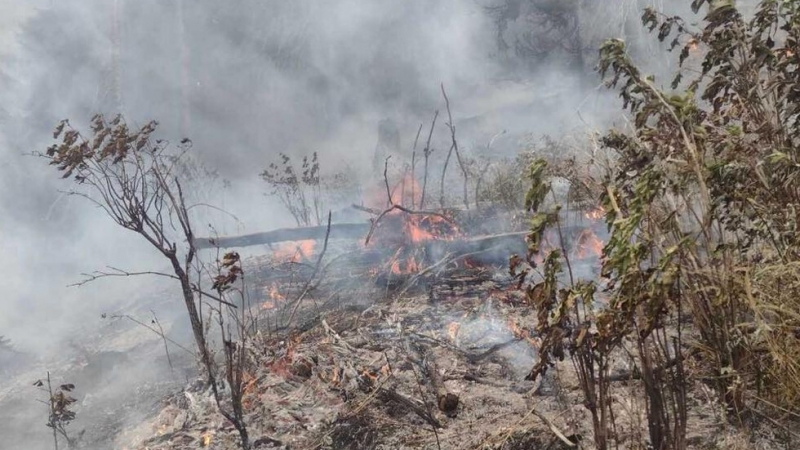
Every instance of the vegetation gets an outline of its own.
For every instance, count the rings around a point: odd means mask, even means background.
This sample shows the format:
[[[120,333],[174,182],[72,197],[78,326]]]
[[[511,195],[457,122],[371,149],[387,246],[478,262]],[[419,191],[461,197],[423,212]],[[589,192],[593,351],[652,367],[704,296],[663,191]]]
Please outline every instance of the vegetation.
[[[59,437],[63,438],[67,443],[67,449],[76,448],[83,433],[82,431],[77,437],[73,437],[68,433],[67,428],[76,417],[76,413],[70,409],[76,401],[70,394],[75,388],[74,384],[68,383],[60,385],[53,389],[49,371],[45,380],[37,380],[33,385],[48,394],[47,402],[43,402],[48,405],[48,419],[46,426],[52,429],[53,437],[53,443],[55,450],[59,449]]]
[[[295,220],[298,226],[304,226],[321,225],[323,207],[320,186],[320,168],[316,152],[309,158],[303,156],[299,174],[295,169],[290,156],[280,153],[280,163],[271,163],[259,176],[271,187],[270,195],[276,195]]]
[[[645,9],[642,24],[678,54],[679,70],[666,88],[632,62],[624,40],[609,40],[600,47],[598,70],[609,88],[618,90],[631,121],[629,129],[608,131],[599,142],[609,161],[602,176],[580,169],[576,160],[559,159],[562,144],[545,139],[544,152],[526,153],[515,160],[485,165],[460,154],[448,100],[442,86],[451,141],[439,182],[440,207],[445,210],[447,167],[454,152],[463,180],[458,196],[467,210],[484,202],[513,211],[524,209],[531,219],[527,254],[510,258],[510,271],[534,313],[539,356],[527,379],[540,379],[563,361],[569,360],[591,423],[595,448],[686,449],[692,405],[688,392],[699,384],[711,390],[727,421],[744,429],[763,420],[791,435],[792,422],[800,418],[800,192],[797,176],[800,171],[800,81],[796,75],[800,62],[800,2],[761,0],[752,17],[746,20],[730,0],[692,0],[692,9],[706,12],[702,27],[696,30],[683,19]],[[179,284],[207,382],[221,414],[236,428],[243,449],[251,448],[244,406],[247,368],[253,366],[249,346],[258,325],[252,317],[241,260],[237,253],[218,254],[213,268],[198,259],[192,222],[181,179],[194,177],[216,179],[214,171],[193,171],[183,163],[191,141],[184,140],[176,147],[151,138],[156,122],[132,131],[120,115],[109,122],[97,115],[91,122],[92,137],[85,137],[65,120],[60,123],[53,138],[61,140],[42,155],[78,187],[71,194],[82,196],[106,212],[116,224],[141,236],[169,261],[172,273],[111,271],[90,277],[152,275],[170,278]],[[578,281],[563,238],[555,249],[543,245],[546,233],[562,233],[562,208],[584,207],[593,200],[602,205],[610,236],[603,249],[601,281]],[[298,170],[286,153],[260,174],[299,226],[322,225],[323,196],[317,153],[303,158]],[[497,8],[499,36],[526,4],[565,38],[542,46],[530,36],[519,52],[548,51],[562,44],[583,64],[577,1],[507,1]],[[614,382],[636,380],[645,406],[646,434],[623,434]],[[49,394],[50,420],[57,448],[59,434],[71,444],[65,428],[74,418],[70,383],[53,390],[49,380],[35,384]],[[426,143],[421,208],[426,196],[430,142],[438,111]],[[221,350],[212,345],[210,320],[204,323],[204,306],[220,332]],[[555,191],[556,177],[572,181],[567,197]],[[622,377],[613,373],[620,361],[631,361],[632,368]],[[391,206],[375,222],[395,208],[384,163],[384,179]],[[578,445],[578,436],[559,436],[565,444]],[[345,185],[349,182],[340,173],[331,183]],[[327,245],[327,238],[312,277],[316,276]],[[0,350],[9,346],[0,335]],[[295,305],[307,294],[309,282]]]
[[[97,272],[86,281],[113,276],[153,275],[173,279],[179,283],[201,363],[221,414],[233,424],[239,432],[243,449],[250,448],[242,407],[243,375],[246,363],[245,348],[252,321],[249,316],[242,270],[237,253],[229,253],[216,263],[216,276],[210,289],[203,288],[211,271],[198,257],[190,212],[195,205],[187,202],[180,175],[192,174],[183,162],[192,142],[184,138],[175,150],[167,141],[150,139],[158,124],[153,121],[136,130],[131,130],[120,115],[108,122],[99,114],[91,121],[92,137],[85,137],[65,120],[58,125],[53,136],[62,141],[48,148],[43,156],[62,173],[62,178],[71,178],[79,188],[69,193],[84,198],[103,210],[116,224],[139,235],[160,253],[170,264],[173,273],[152,271],[131,272],[115,269],[111,272]],[[217,319],[225,357],[220,365],[216,359],[209,334],[212,325],[204,323],[203,306],[209,309],[208,315]],[[227,381],[229,394],[226,402],[217,384],[222,380]],[[228,297],[238,294],[239,307]],[[226,318],[237,326],[233,329],[226,324]],[[242,287],[233,288],[237,280],[242,283]]]
[[[572,283],[570,262],[562,248],[545,252],[539,245],[546,226],[559,228],[557,209],[544,208],[544,199],[551,191],[546,162],[534,161],[529,174],[532,184],[524,206],[534,212],[528,257],[512,259],[512,268],[537,312],[537,330],[542,338],[540,358],[529,377],[541,377],[552,365],[568,356],[576,369],[585,402],[593,420],[595,445],[602,450],[621,444],[614,419],[619,413],[609,393],[611,357],[633,345],[634,375],[642,380],[647,416],[648,440],[633,445],[662,449],[686,449],[687,389],[696,382],[711,386],[733,423],[743,426],[762,419],[788,432],[787,420],[796,420],[800,411],[800,351],[798,290],[800,246],[797,233],[799,192],[797,187],[800,135],[800,83],[797,79],[800,3],[763,0],[751,20],[745,20],[732,2],[695,0],[692,9],[706,11],[703,29],[693,30],[679,17],[667,17],[647,8],[642,23],[679,52],[680,71],[671,82],[671,91],[658,87],[655,78],[643,75],[627,54],[623,40],[609,40],[600,49],[599,71],[620,94],[633,120],[629,131],[612,130],[601,141],[614,158],[599,192],[611,235],[603,251],[603,291],[594,283]],[[570,280],[566,285],[558,283],[563,271]],[[694,355],[692,372],[686,362]]]

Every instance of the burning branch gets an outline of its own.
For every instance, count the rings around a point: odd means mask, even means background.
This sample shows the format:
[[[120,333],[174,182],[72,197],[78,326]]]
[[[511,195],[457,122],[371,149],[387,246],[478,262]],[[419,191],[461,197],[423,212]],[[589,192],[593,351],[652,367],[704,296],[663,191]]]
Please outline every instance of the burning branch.
[[[293,308],[288,322],[291,324],[295,316],[297,310],[301,302],[310,290],[312,282],[318,274],[321,266],[321,262],[327,250],[331,226],[331,221],[332,215],[329,210],[327,226],[327,232],[324,241],[323,248],[317,259],[314,270],[305,285],[302,292],[298,297]]]
[[[406,213],[406,214],[415,215],[436,216],[452,224],[454,223],[451,219],[441,213],[430,211],[415,211],[395,203],[392,197],[387,174],[389,157],[387,157],[385,162],[384,173],[384,179],[390,207],[382,212],[377,218],[373,220],[365,241],[365,245],[368,245],[377,225],[384,216],[395,210],[399,210]],[[424,194],[424,186],[423,188],[423,196]]]
[[[397,204],[393,204],[391,207],[384,211],[373,221],[365,241],[365,245],[369,244],[371,237],[373,234],[376,226],[381,219],[387,214],[395,210],[401,211],[411,215],[436,216],[454,225],[454,221],[443,214],[433,211],[414,211]]]

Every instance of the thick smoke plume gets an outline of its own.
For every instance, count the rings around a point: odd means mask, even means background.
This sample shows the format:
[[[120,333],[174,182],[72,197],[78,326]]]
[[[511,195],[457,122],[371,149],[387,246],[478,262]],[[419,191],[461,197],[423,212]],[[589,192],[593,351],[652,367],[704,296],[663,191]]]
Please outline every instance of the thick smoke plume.
[[[260,231],[293,223],[273,200],[261,195],[267,190],[257,174],[282,152],[299,158],[318,151],[323,172],[351,169],[368,179],[380,121],[389,118],[396,124],[402,148],[410,148],[420,123],[429,123],[435,109],[444,109],[439,85],[446,87],[466,153],[484,151],[490,139],[498,136],[491,151],[513,154],[525,133],[559,136],[606,124],[616,116],[614,98],[603,91],[592,71],[596,45],[602,38],[622,36],[639,41],[638,14],[650,1],[616,0],[583,6],[577,20],[581,32],[578,64],[573,50],[551,49],[543,59],[515,52],[507,45],[528,32],[545,33],[540,24],[521,21],[519,10],[544,1],[394,0],[320,2],[311,0],[246,0],[234,2],[174,0],[1,0],[0,7],[0,265],[2,289],[0,331],[20,350],[44,359],[63,352],[73,340],[89,339],[108,323],[99,318],[102,312],[125,310],[143,297],[166,316],[181,310],[172,297],[152,299],[152,283],[143,279],[104,281],[81,289],[65,287],[85,273],[110,265],[136,271],[162,263],[134,234],[117,229],[97,208],[59,191],[68,188],[42,160],[29,154],[49,146],[53,125],[65,118],[81,129],[95,113],[123,114],[132,125],[159,120],[158,137],[176,142],[190,137],[192,158],[210,171],[198,184],[198,194],[238,216],[239,222],[226,219],[213,224],[219,232]],[[443,126],[435,131],[435,146],[448,141],[448,132]],[[500,17],[490,8],[504,4],[518,8]],[[208,213],[209,221],[227,216]],[[646,55],[644,44],[632,47]]]

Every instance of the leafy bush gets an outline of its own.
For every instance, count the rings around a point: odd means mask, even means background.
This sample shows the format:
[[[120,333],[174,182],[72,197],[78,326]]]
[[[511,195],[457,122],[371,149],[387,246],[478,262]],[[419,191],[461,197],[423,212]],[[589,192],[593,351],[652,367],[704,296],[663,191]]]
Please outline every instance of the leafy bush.
[[[569,260],[559,248],[533,258],[542,251],[538,245],[545,227],[559,227],[557,211],[542,207],[549,188],[545,162],[535,161],[530,172],[532,183],[525,206],[534,212],[528,258],[511,261],[530,302],[538,309],[537,330],[542,338],[541,359],[530,374],[534,379],[568,354],[577,371],[586,407],[593,417],[595,445],[602,449],[612,445],[615,409],[608,393],[609,357],[625,342],[636,343],[635,363],[645,391],[650,447],[669,449],[686,448],[687,389],[695,380],[709,384],[736,423],[743,424],[746,417],[767,417],[772,425],[800,414],[800,332],[800,235],[798,231],[800,200],[797,179],[800,172],[800,80],[796,75],[800,60],[797,50],[800,33],[800,6],[799,2],[762,0],[751,19],[746,21],[731,1],[692,1],[694,11],[707,11],[701,29],[693,30],[679,17],[666,17],[651,9],[645,10],[642,23],[662,41],[669,40],[671,49],[679,49],[680,69],[668,89],[658,86],[653,76],[645,76],[629,58],[623,40],[609,40],[601,47],[599,69],[609,87],[617,88],[633,123],[628,131],[611,130],[601,141],[615,162],[605,178],[601,198],[611,236],[602,253],[607,305],[596,307],[597,285],[582,283],[558,285],[556,275],[569,268]],[[689,355],[698,355],[695,373],[688,373],[682,364]],[[532,278],[538,260],[544,273]]]

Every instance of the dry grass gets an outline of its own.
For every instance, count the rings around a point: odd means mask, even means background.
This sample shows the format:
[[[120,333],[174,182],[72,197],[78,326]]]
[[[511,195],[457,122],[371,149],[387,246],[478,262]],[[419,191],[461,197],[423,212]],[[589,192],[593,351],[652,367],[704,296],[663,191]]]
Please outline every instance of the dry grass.
[[[763,396],[772,403],[778,415],[790,415],[796,418],[800,416],[800,262],[793,262],[785,264],[772,265],[761,268],[754,273],[747,293],[754,316],[755,331],[753,335],[755,346],[767,355],[763,358],[764,373],[763,388]]]

